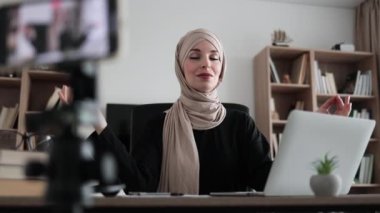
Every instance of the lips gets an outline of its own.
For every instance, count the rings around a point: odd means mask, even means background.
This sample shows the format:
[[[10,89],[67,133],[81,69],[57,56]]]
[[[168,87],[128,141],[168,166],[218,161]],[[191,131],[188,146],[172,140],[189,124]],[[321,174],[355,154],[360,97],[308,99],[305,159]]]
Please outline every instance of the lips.
[[[201,78],[207,79],[213,77],[213,75],[209,73],[203,73],[196,75]]]

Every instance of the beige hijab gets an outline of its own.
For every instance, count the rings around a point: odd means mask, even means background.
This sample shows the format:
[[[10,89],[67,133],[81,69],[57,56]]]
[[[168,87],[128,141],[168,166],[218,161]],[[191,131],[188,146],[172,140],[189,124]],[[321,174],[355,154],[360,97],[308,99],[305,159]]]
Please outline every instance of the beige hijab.
[[[225,58],[223,48],[220,42],[216,36],[210,32],[204,29],[199,29],[188,32],[180,41],[177,46],[175,58],[175,71],[181,87],[181,94],[179,98],[167,112],[164,123],[163,132],[163,153],[161,173],[158,191],[191,194],[199,194],[199,172],[200,168],[198,152],[193,133],[193,129],[200,130],[205,130],[213,128],[219,125],[225,119],[226,111],[218,97],[216,88],[211,92],[206,94],[197,91],[189,86],[185,79],[184,74],[183,65],[191,49],[201,41],[205,40],[211,43],[219,53],[222,64],[222,68],[218,85],[221,81],[223,77],[225,68]]]

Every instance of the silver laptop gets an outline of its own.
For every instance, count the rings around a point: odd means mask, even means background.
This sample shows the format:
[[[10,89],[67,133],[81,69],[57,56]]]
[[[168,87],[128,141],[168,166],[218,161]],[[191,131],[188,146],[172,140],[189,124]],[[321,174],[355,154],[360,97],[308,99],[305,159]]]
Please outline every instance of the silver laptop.
[[[367,146],[375,125],[375,121],[373,120],[355,118],[294,110],[290,114],[282,136],[277,155],[272,166],[264,191],[264,196],[281,196],[314,195],[309,185],[309,180],[312,175],[316,174],[312,165],[312,162],[322,157],[328,152],[331,156],[336,155],[338,158],[338,167],[334,172],[342,177],[342,184],[340,194],[347,194],[351,187],[356,173]]]

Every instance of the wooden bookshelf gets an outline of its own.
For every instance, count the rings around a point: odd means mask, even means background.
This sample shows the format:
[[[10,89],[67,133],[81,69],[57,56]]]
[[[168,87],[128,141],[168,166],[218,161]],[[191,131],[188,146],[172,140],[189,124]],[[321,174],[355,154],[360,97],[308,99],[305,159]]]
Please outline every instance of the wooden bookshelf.
[[[18,103],[19,103],[20,92],[21,84],[21,79],[16,77],[0,77],[0,98],[1,96],[0,102],[0,106],[5,106],[9,107],[13,106]]]
[[[318,90],[319,84],[315,72],[319,69],[323,75],[330,72],[334,77],[334,83],[338,94],[343,97],[350,95],[353,108],[359,110],[363,108],[367,109],[370,113],[370,118],[379,122],[380,117],[377,69],[375,61],[375,57],[372,53],[364,52],[344,52],[340,51],[282,47],[268,46],[259,52],[254,58],[255,112],[255,120],[258,127],[267,138],[269,142],[273,140],[273,133],[280,134],[284,129],[288,115],[294,108],[296,101],[303,101],[303,110],[310,111],[315,111],[327,99],[336,95],[336,93],[323,93]],[[374,161],[372,182],[369,184],[354,184],[352,192],[380,192],[380,131],[379,124],[377,124],[365,152],[374,154]],[[348,77],[355,76],[359,70],[363,71],[372,70],[369,80],[372,85],[372,90],[370,94],[355,94],[342,92],[348,90],[344,87],[348,85],[347,81]],[[281,76],[287,75],[291,77],[296,67],[300,57],[307,57],[307,62],[304,68],[305,78],[302,83],[276,82],[273,76],[273,68],[270,64],[271,59],[280,79],[286,79]],[[274,101],[275,109],[279,116],[279,119],[272,118],[271,103],[272,98]],[[270,147],[273,148],[272,142]]]
[[[0,98],[0,107],[14,107],[17,103],[19,107],[18,119],[12,129],[17,131],[22,134],[28,132],[26,125],[26,115],[35,112],[40,112],[44,111],[48,99],[54,90],[54,86],[61,86],[64,84],[69,84],[69,74],[61,72],[34,70],[26,69],[21,72],[21,77],[0,77]],[[14,141],[0,141],[0,148],[13,149],[17,147],[22,150],[26,148],[23,146],[19,146],[22,141],[20,136],[14,138]],[[14,137],[7,137],[3,135],[3,138],[12,138]]]
[[[0,77],[0,112],[3,107],[15,107],[19,102],[20,97],[21,79],[18,77]],[[15,147],[16,139],[16,137],[8,136],[4,133],[2,132],[0,135],[1,140],[0,141],[0,148],[5,149],[11,149]],[[17,129],[16,125],[10,128],[12,129],[10,130],[15,130]]]

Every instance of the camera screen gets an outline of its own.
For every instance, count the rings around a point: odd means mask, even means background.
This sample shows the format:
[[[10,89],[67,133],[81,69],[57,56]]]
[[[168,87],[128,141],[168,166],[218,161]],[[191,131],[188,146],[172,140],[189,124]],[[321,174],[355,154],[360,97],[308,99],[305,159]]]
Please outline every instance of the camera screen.
[[[116,31],[114,23],[116,19],[115,1],[111,0],[44,0],[40,1],[28,1],[22,4],[12,5],[0,8],[0,49],[3,53],[0,56],[0,66],[17,66],[30,63],[35,64],[50,64],[81,60],[90,59],[100,59],[106,57],[115,51],[116,47]]]

